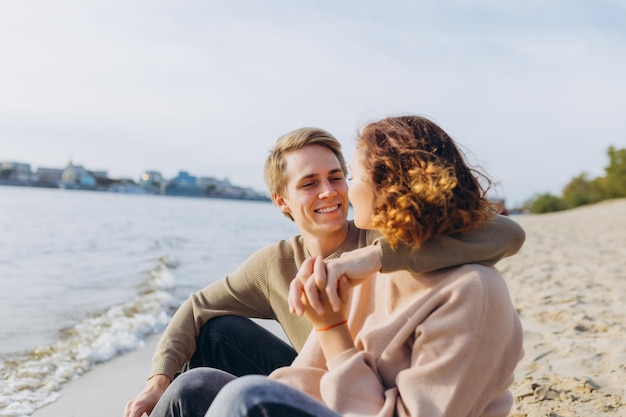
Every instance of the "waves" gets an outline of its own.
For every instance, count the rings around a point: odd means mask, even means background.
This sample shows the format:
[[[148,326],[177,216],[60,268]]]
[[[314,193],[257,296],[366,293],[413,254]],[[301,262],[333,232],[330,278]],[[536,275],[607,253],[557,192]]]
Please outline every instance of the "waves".
[[[198,199],[36,189],[20,187],[0,187],[0,341],[0,417],[26,416],[58,398],[66,383],[79,377],[99,364],[141,347],[147,335],[162,332],[175,310],[190,294],[235,270],[252,252],[268,243],[293,235],[297,228],[279,213],[273,205],[261,202],[209,199]]]
[[[0,362],[0,416],[26,416],[43,406],[58,399],[63,384],[78,377],[91,369],[99,363],[108,361],[115,357],[143,346],[144,340],[147,336],[160,331],[166,326],[177,304],[171,292],[176,283],[175,269],[178,263],[171,258],[161,257],[155,261],[154,269],[150,270],[145,281],[140,284],[135,297],[128,301],[87,317],[73,326],[62,330],[59,340],[53,344],[43,345],[27,351],[4,355]]]

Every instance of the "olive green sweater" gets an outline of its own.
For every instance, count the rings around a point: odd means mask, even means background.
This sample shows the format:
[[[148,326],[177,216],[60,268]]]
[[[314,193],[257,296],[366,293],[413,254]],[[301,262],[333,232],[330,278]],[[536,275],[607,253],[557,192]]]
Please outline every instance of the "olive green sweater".
[[[163,374],[172,378],[190,358],[196,350],[196,339],[203,325],[214,316],[232,315],[253,318],[278,320],[296,350],[300,351],[312,327],[304,317],[290,314],[287,299],[291,280],[295,277],[302,262],[310,256],[301,235],[297,235],[262,248],[254,253],[234,272],[193,294],[180,306],[162,335],[152,360],[152,369],[150,375]],[[339,249],[327,259],[337,258],[344,252],[366,246],[378,241],[382,248],[383,258],[381,272],[407,270],[417,273],[422,273],[471,262],[493,265],[502,258],[516,253],[525,240],[525,232],[513,219],[502,216],[496,216],[474,231],[454,236],[438,236],[423,244],[418,251],[412,252],[409,247],[401,246],[394,250],[377,232],[361,230],[350,221],[348,236]]]

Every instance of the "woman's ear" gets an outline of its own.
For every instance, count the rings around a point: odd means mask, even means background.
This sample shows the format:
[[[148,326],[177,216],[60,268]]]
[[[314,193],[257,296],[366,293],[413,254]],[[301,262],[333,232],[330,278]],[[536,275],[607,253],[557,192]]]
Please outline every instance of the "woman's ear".
[[[275,205],[284,213],[291,213],[291,211],[285,198],[279,195],[276,194],[272,196]]]

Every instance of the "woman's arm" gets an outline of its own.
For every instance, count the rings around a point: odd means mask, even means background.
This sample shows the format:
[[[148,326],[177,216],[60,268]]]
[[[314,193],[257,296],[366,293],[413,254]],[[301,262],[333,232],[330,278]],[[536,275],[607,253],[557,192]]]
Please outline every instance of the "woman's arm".
[[[415,250],[405,244],[400,243],[397,248],[392,248],[386,240],[379,235],[375,238],[376,231],[368,232],[368,241],[373,238],[373,241],[378,242],[382,254],[380,271],[384,273],[400,270],[408,270],[415,273],[424,273],[455,266],[471,263],[477,263],[492,266],[502,259],[515,254],[519,251],[525,240],[525,233],[522,227],[512,219],[506,216],[497,215],[482,223],[478,228],[467,232],[446,236],[442,235],[434,236]],[[369,233],[374,234],[370,238]]]

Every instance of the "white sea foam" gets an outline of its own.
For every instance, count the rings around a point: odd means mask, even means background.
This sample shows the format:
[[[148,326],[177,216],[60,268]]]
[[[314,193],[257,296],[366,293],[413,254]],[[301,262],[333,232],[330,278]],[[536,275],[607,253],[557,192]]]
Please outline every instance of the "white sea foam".
[[[146,283],[152,290],[141,294],[124,304],[114,306],[100,313],[87,318],[64,332],[65,337],[54,344],[41,346],[25,352],[10,355],[0,361],[0,378],[3,382],[0,386],[0,416],[7,417],[26,416],[42,406],[56,400],[63,384],[78,377],[99,363],[108,361],[116,356],[141,347],[146,336],[162,330],[170,318],[172,296],[162,288],[172,288],[175,283],[175,274],[161,261],[150,275],[150,282]]]

